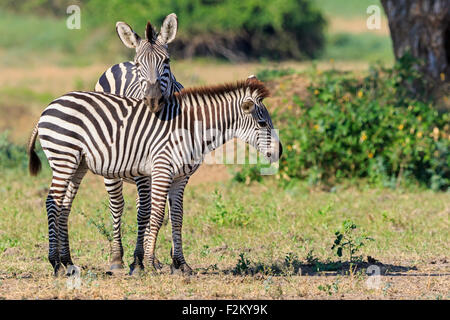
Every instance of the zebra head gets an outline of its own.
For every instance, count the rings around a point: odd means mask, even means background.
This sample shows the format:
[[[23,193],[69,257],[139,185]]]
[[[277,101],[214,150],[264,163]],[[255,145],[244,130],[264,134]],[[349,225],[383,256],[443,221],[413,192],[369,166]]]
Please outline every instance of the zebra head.
[[[282,145],[275,130],[270,116],[267,109],[263,103],[263,99],[269,95],[268,91],[260,81],[253,75],[246,80],[246,88],[241,106],[240,121],[236,136],[245,142],[256,148],[258,152],[262,153],[271,163],[278,161],[282,154]]]
[[[140,83],[142,92],[142,97],[151,111],[156,112],[160,110],[163,104],[163,98],[171,95],[173,90],[173,83],[174,79],[170,70],[170,62],[168,50],[168,44],[174,40],[177,30],[177,16],[173,13],[165,18],[159,35],[153,28],[149,21],[146,27],[145,38],[141,39],[138,34],[133,31],[129,25],[123,22],[117,22],[116,26],[116,30],[123,43],[129,48],[133,48],[137,51],[134,60],[138,79]]]

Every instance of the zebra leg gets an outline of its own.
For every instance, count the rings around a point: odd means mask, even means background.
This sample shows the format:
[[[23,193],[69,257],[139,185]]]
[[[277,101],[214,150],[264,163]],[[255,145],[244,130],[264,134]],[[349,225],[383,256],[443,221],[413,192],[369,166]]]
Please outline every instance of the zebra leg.
[[[172,259],[171,272],[175,273],[177,269],[188,275],[192,274],[192,270],[186,262],[184,258],[182,247],[182,231],[183,209],[183,202],[184,190],[187,183],[190,177],[185,177],[174,182],[171,187],[169,193],[169,212],[172,228],[172,244],[171,257]]]
[[[138,232],[137,236],[136,247],[134,253],[134,260],[130,267],[130,275],[134,274],[139,270],[144,270],[144,238],[145,230],[150,218],[151,210],[151,181],[149,177],[140,177],[134,179],[137,187],[138,193],[137,200],[136,198],[137,216]]]
[[[48,258],[53,267],[54,275],[57,276],[61,267],[60,250],[59,219],[62,205],[70,178],[70,175],[60,173],[56,174],[54,173],[46,202],[46,206],[48,222],[49,244],[49,251]]]
[[[104,178],[105,187],[108,193],[109,197],[109,207],[113,222],[113,239],[111,247],[111,261],[110,270],[123,269],[123,249],[121,235],[121,219],[123,212],[124,206],[125,204],[122,191],[123,187],[123,179],[112,179]]]
[[[150,226],[150,231],[148,237],[148,241],[145,248],[147,260],[150,267],[156,268],[155,263],[155,251],[157,236],[164,219],[165,209],[168,194],[172,181],[172,175],[170,170],[167,170],[167,167],[163,167],[158,170],[154,170],[152,173],[151,205]],[[144,230],[146,226],[144,223]]]
[[[66,193],[64,199],[62,203],[61,213],[58,221],[59,225],[60,245],[60,259],[63,265],[67,267],[73,264],[70,253],[70,249],[68,231],[68,218],[70,213],[73,200],[77,193],[80,184],[88,169],[84,161],[80,165],[75,173],[72,177],[68,185]]]
[[[150,217],[151,209],[151,177],[140,177],[135,179],[136,185],[137,185],[138,195],[136,199],[136,206],[138,214],[141,218],[138,217],[138,221],[143,219],[147,215]],[[146,260],[144,247],[145,249],[148,242],[148,237],[150,230],[149,222],[149,218],[144,232],[142,250],[144,250],[144,255],[143,260]],[[155,262],[154,264],[157,269],[162,269],[162,265],[155,256]]]

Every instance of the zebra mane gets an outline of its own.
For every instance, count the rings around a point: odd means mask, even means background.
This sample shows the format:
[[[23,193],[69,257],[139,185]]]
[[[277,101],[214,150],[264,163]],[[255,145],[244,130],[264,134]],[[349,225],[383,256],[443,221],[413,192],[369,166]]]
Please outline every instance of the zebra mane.
[[[224,94],[230,92],[236,91],[242,89],[249,89],[251,93],[256,92],[259,99],[263,99],[270,96],[270,93],[267,87],[260,81],[256,79],[248,79],[243,81],[238,81],[234,83],[228,83],[216,85],[188,88],[184,88],[179,92],[174,93],[175,96],[181,99],[186,98],[184,97],[203,95],[210,96]]]

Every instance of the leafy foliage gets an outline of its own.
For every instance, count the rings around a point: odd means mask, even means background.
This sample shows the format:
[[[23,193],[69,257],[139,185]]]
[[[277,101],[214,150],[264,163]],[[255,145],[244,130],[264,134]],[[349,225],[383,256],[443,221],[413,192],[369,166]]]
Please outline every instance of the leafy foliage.
[[[245,212],[245,208],[239,204],[235,204],[231,207],[224,202],[221,195],[217,189],[214,192],[213,208],[208,214],[208,219],[214,223],[219,226],[245,226],[250,223],[250,219],[249,215]]]
[[[284,156],[280,164],[279,176],[284,182],[294,178],[308,179],[312,184],[320,181],[332,184],[344,178],[368,178],[373,183],[394,187],[403,181],[415,181],[435,190],[448,188],[450,183],[450,158],[449,154],[450,140],[450,114],[438,114],[427,97],[426,86],[420,75],[413,66],[412,58],[407,55],[391,68],[376,66],[371,68],[368,75],[362,80],[348,74],[331,70],[321,74],[317,72],[310,87],[311,101],[306,103],[298,98],[293,100],[298,106],[291,112],[281,113],[276,121],[281,124],[280,132],[284,147]],[[411,89],[413,83],[422,84],[423,90],[413,93]]]
[[[126,2],[122,0],[110,0],[107,7],[102,0],[90,0],[86,6],[87,12],[86,16],[94,26],[107,24],[112,26],[119,20],[128,22],[139,32],[148,20],[159,27],[166,15],[172,12],[176,13],[179,18],[179,35],[174,43],[172,52],[185,50],[184,55],[216,55],[231,59],[240,59],[244,57],[293,58],[315,57],[319,53],[324,41],[323,30],[325,25],[325,21],[321,13],[313,6],[309,0],[281,0],[271,1],[257,0],[247,1],[225,0],[181,0],[177,1],[153,0],[139,0],[131,2]]]
[[[340,258],[343,256],[343,252],[346,251],[348,252],[348,258],[350,262],[356,262],[361,260],[361,256],[355,256],[359,250],[363,247],[366,241],[373,241],[373,239],[363,234],[356,235],[354,230],[358,227],[350,220],[345,220],[342,225],[342,229],[335,232],[336,240],[335,238],[334,243],[331,249],[336,251],[337,256]]]
[[[0,168],[4,169],[21,168],[26,168],[28,164],[28,159],[27,152],[25,146],[17,145],[9,141],[8,137],[9,133],[7,131],[0,133]]]

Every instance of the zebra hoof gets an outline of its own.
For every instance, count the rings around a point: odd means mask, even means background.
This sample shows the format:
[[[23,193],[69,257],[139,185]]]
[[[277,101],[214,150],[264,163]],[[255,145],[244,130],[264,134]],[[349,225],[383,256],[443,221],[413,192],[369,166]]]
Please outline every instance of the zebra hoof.
[[[178,269],[175,265],[175,264],[172,263],[171,268],[171,274],[178,275],[182,275],[189,276],[193,274],[193,271],[186,263],[180,264]]]
[[[141,275],[144,269],[138,266],[130,265],[130,269],[129,274],[131,276],[137,276]]]
[[[81,269],[78,266],[74,265],[70,265],[67,267],[66,274],[64,274],[68,277],[72,277],[77,278],[75,277],[80,277],[81,273]]]
[[[53,269],[53,276],[56,278],[64,275],[64,271],[62,267],[61,269],[61,264],[56,264]]]
[[[110,270],[110,271],[114,272],[115,271],[120,270],[124,268],[123,265],[124,264],[118,263],[113,263],[112,265],[111,263]]]
[[[153,266],[156,270],[162,270],[163,266],[161,262],[157,259],[155,257],[154,261]]]

